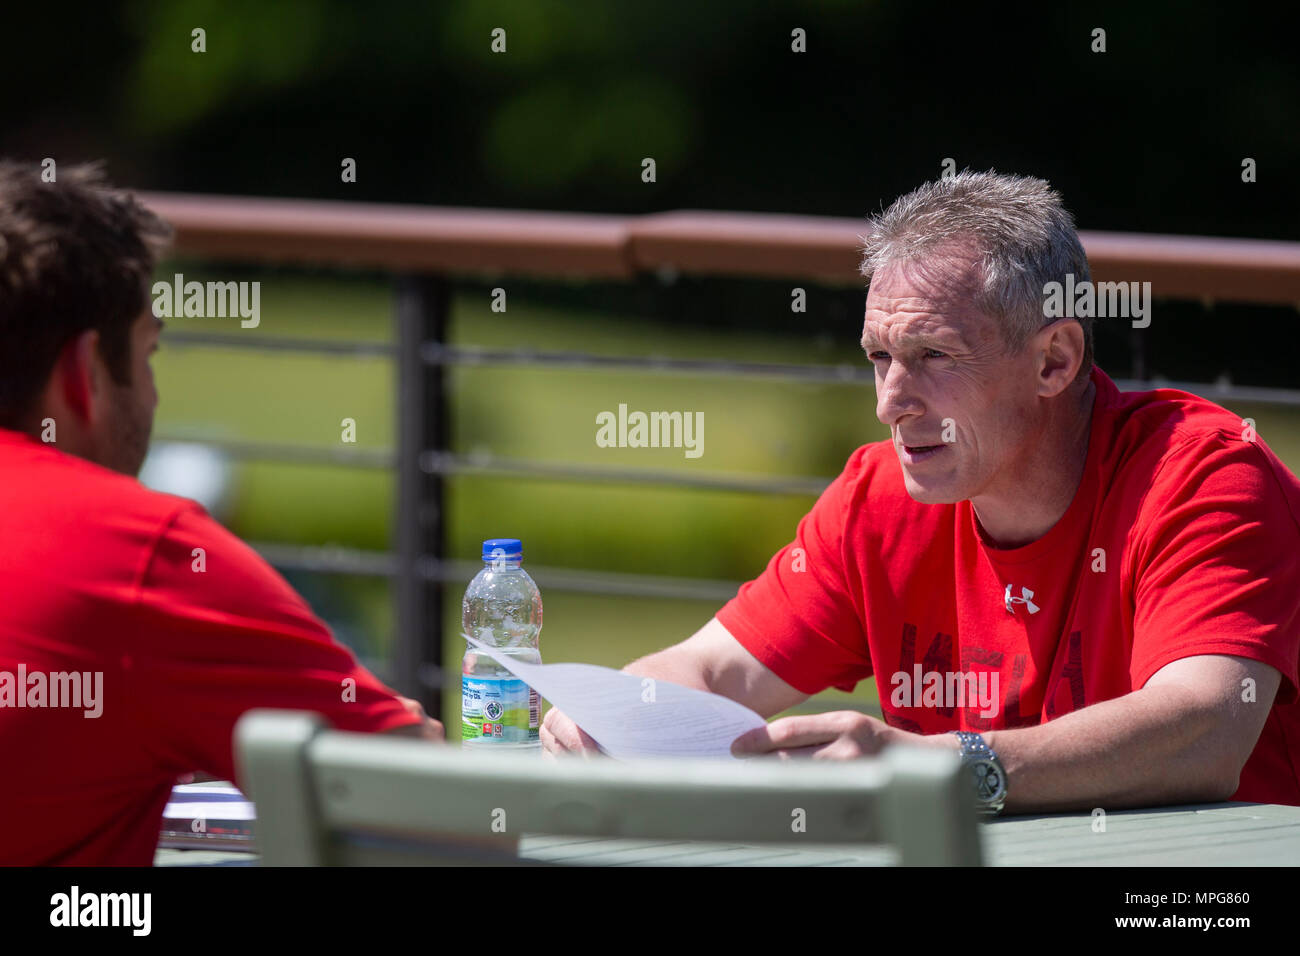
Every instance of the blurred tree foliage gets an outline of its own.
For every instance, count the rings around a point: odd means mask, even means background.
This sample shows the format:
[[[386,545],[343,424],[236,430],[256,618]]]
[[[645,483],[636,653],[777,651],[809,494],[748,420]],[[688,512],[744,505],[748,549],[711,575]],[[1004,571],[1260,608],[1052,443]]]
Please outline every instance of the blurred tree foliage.
[[[13,156],[109,157],[113,175],[134,185],[181,190],[511,207],[628,211],[695,206],[861,216],[940,171],[940,162],[1045,175],[1061,188],[1084,228],[1293,237],[1300,203],[1289,183],[1300,161],[1295,125],[1300,86],[1288,33],[1267,14],[1205,0],[1136,6],[1116,0],[1070,9],[1061,5],[1001,4],[996,9],[842,0],[617,3],[606,0],[443,0],[431,3],[357,3],[335,0],[140,0],[72,11],[29,4],[8,9],[3,30],[6,89],[0,149]],[[1239,164],[1247,155],[1259,161],[1259,182],[1242,184]],[[357,158],[358,182],[340,183],[340,161]],[[644,157],[657,160],[657,183],[639,179]],[[807,53],[791,52],[791,30],[807,31]],[[506,30],[506,52],[491,52],[491,30]],[[1090,51],[1096,27],[1106,29],[1107,52]],[[195,27],[206,31],[206,53],[190,51]]]

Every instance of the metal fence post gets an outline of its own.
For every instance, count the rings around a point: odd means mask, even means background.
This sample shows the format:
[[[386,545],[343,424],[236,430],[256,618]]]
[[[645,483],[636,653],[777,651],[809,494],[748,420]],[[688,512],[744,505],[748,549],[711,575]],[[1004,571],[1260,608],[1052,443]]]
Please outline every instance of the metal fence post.
[[[445,557],[445,490],[442,476],[421,466],[424,453],[447,451],[449,443],[447,398],[443,366],[426,364],[421,353],[425,343],[445,343],[451,288],[444,278],[433,276],[400,275],[395,282],[397,413],[397,487],[395,533],[397,551],[395,677],[398,690],[420,701],[430,716],[442,720],[443,584],[427,572]]]

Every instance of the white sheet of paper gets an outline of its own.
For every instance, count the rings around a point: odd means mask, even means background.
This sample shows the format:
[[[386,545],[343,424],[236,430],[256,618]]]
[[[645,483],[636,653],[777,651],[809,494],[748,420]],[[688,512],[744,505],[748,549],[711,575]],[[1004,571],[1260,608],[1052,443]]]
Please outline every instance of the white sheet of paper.
[[[175,819],[187,819],[200,818],[230,820],[255,820],[255,811],[253,805],[241,792],[229,785],[202,784],[188,784],[174,787],[169,801],[164,808],[164,818]]]
[[[163,816],[167,819],[193,819],[198,818],[228,820],[256,820],[255,808],[250,802],[236,803],[219,802],[215,803],[169,803],[165,807]]]
[[[595,665],[577,663],[531,664],[519,661],[504,653],[497,653],[468,635],[463,635],[469,643],[537,691],[592,737],[609,756],[620,758],[683,756],[731,758],[730,745],[739,735],[767,723],[759,714],[727,698],[658,679],[650,679]]]

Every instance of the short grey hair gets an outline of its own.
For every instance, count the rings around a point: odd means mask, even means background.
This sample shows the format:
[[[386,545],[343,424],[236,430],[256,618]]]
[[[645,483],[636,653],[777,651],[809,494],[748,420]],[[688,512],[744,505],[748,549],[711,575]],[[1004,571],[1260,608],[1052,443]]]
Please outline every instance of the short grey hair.
[[[982,272],[982,287],[974,304],[1000,321],[1008,351],[1019,352],[1037,330],[1055,320],[1044,315],[1044,286],[1051,281],[1064,283],[1066,274],[1073,274],[1076,283],[1090,280],[1090,269],[1070,212],[1064,206],[1060,194],[1045,180],[1031,177],[964,170],[954,176],[925,184],[895,201],[887,210],[870,220],[871,232],[863,238],[862,274],[868,281],[885,263],[926,258],[944,245],[974,243],[976,262]],[[1085,332],[1085,352],[1078,380],[1086,380],[1093,363],[1092,317],[1077,318]]]

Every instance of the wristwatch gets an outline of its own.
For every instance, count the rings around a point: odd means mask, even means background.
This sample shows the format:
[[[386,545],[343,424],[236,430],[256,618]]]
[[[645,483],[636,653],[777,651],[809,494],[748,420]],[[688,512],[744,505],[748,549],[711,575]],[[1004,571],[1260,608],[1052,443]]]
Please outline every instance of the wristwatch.
[[[975,785],[976,807],[980,813],[992,816],[1000,813],[1005,804],[1008,792],[1007,777],[1001,762],[980,734],[967,731],[950,731],[958,737],[960,743],[962,765],[970,767]]]

